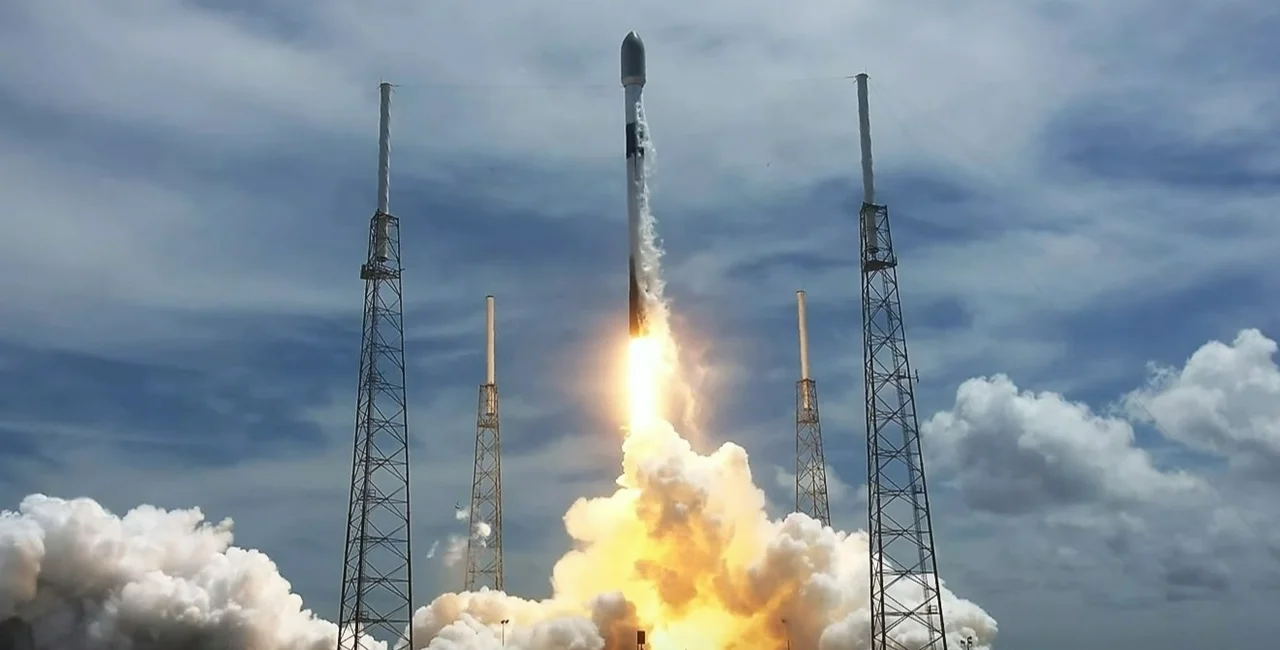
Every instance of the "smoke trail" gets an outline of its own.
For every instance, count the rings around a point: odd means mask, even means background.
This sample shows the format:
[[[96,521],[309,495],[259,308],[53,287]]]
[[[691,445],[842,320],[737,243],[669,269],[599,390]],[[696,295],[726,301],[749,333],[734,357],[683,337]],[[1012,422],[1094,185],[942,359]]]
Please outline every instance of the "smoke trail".
[[[666,284],[662,271],[662,259],[665,254],[657,228],[657,219],[651,203],[652,193],[651,179],[656,169],[656,151],[643,103],[637,105],[637,136],[645,158],[644,173],[639,180],[640,234],[640,255],[638,272],[644,292],[646,311],[650,318],[651,335],[662,342],[662,376],[667,380],[666,399],[674,399],[681,413],[679,422],[686,431],[691,431],[698,423],[699,406],[697,385],[689,380],[690,373],[681,372],[682,354],[672,331],[670,305],[665,294]]]
[[[446,540],[446,549],[442,559],[445,565],[452,567],[461,564],[466,558],[469,541],[474,541],[484,548],[488,544],[492,531],[492,526],[489,522],[479,521],[469,530],[467,535],[449,535]],[[455,507],[454,520],[464,522],[469,521],[470,508]],[[434,558],[440,546],[440,540],[435,540],[426,555],[428,559]]]
[[[639,178],[640,190],[638,196],[641,216],[640,229],[640,254],[638,274],[644,293],[646,313],[658,315],[655,325],[662,329],[658,333],[661,338],[669,338],[669,310],[665,295],[665,283],[661,269],[661,261],[664,254],[658,234],[656,220],[651,205],[650,177],[653,172],[656,158],[643,103],[637,105],[637,137],[640,148],[644,153],[644,174]]]

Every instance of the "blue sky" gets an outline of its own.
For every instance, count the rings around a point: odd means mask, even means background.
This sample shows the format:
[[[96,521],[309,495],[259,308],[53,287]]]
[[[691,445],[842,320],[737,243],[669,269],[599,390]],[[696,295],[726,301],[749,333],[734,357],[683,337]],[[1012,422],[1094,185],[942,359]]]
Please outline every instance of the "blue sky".
[[[705,370],[703,445],[735,440],[753,453],[758,482],[785,505],[771,460],[791,454],[795,375],[794,290],[806,288],[828,454],[844,483],[863,483],[857,249],[857,137],[852,73],[869,72],[879,195],[890,206],[922,420],[944,411],[972,426],[936,424],[935,487],[943,578],[998,619],[1003,647],[1244,646],[1280,632],[1261,604],[1275,590],[1277,567],[1256,535],[1280,522],[1271,484],[1242,469],[1280,437],[1274,363],[1192,373],[1187,359],[1210,340],[1230,343],[1246,327],[1280,335],[1275,305],[1279,183],[1277,10],[1262,2],[984,2],[912,6],[818,2],[799,7],[757,1],[504,3],[500,9],[466,2],[178,2],[46,0],[0,6],[0,422],[0,503],[11,508],[27,492],[92,496],[118,511],[143,502],[235,518],[239,543],[268,551],[310,604],[332,618],[337,592],[361,308],[358,273],[374,198],[378,81],[394,81],[392,211],[402,218],[417,550],[456,531],[452,504],[467,497],[477,383],[483,378],[483,296],[497,295],[499,381],[503,396],[508,584],[520,595],[545,595],[551,562],[567,549],[560,518],[574,497],[606,492],[617,470],[615,389],[623,324],[622,94],[617,82],[617,45],[630,28],[649,44],[648,110],[656,143],[655,199],[680,335]],[[1070,475],[1029,512],[991,510],[1008,485],[975,481],[958,458],[1022,460],[1044,440],[1058,441],[1020,481]],[[1000,415],[956,394],[964,380],[1003,373],[1029,396]],[[1122,399],[1148,382],[1148,362],[1188,371],[1146,396],[1147,420]],[[1154,495],[1179,470],[1214,493],[1167,503]],[[455,570],[421,559],[419,594],[457,588]],[[1138,447],[1089,447],[1109,423],[1132,427]],[[864,507],[852,495],[832,507],[840,528],[862,528]],[[1026,411],[1061,394],[1092,409],[1081,425],[1064,410]],[[1203,418],[1183,401],[1192,385],[1222,397]],[[1239,539],[1205,523],[1250,518]],[[1228,577],[1180,590],[1194,570]]]

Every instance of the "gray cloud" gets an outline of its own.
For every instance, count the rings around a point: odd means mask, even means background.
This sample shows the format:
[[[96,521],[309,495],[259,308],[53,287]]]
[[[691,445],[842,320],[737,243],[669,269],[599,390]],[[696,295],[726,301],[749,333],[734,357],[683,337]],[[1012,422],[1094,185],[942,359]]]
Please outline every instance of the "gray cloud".
[[[1171,439],[1199,451],[1225,458],[1244,469],[1274,468],[1280,460],[1280,369],[1273,358],[1278,345],[1255,328],[1240,331],[1230,344],[1212,340],[1189,357],[1181,369],[1152,365],[1148,386],[1126,395],[1126,405],[1134,417],[1152,423]]]
[[[1095,415],[1087,405],[1065,401],[1059,394],[1021,392],[1007,376],[969,379],[957,390],[955,407],[936,414],[921,425],[922,434],[928,438],[928,449],[939,459],[932,467],[954,474],[962,492],[975,507],[1006,513],[1025,513],[1059,505],[1102,502],[1123,504],[1165,498],[1180,499],[1204,487],[1193,477],[1181,472],[1166,472],[1156,467],[1148,453],[1137,446],[1131,425],[1124,420]]]
[[[1128,394],[1123,402],[1129,408],[1108,416],[1056,393],[1019,390],[1008,377],[974,378],[960,385],[953,408],[934,415],[921,426],[934,475],[974,508],[996,516],[979,518],[980,524],[1016,537],[1030,550],[1025,561],[1060,570],[1076,588],[1100,589],[1104,601],[1127,607],[1153,598],[1174,601],[1220,597],[1234,587],[1259,584],[1260,576],[1277,576],[1272,530],[1280,513],[1264,503],[1268,498],[1186,456],[1171,461],[1170,450],[1156,445],[1140,446],[1133,422],[1154,421],[1179,448],[1202,449],[1205,439],[1192,433],[1212,432],[1216,441],[1250,435],[1259,401],[1231,399],[1243,387],[1267,385],[1275,344],[1256,330],[1243,330],[1231,346],[1216,341],[1205,344],[1180,368],[1155,368],[1150,388]],[[1187,425],[1206,421],[1207,416],[1184,417],[1190,407],[1208,407],[1221,427],[1209,429]],[[1247,465],[1249,458],[1268,458],[1265,447],[1233,447],[1233,459]],[[1155,411],[1140,408],[1139,401],[1158,406]],[[1195,399],[1205,394],[1218,396],[1214,400]]]

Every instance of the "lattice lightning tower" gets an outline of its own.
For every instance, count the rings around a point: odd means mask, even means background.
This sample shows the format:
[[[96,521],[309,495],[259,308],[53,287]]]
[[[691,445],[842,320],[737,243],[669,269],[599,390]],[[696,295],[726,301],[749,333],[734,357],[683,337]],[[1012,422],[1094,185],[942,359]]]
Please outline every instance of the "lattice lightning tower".
[[[486,382],[480,386],[479,393],[470,515],[465,586],[466,591],[475,591],[484,585],[501,592],[504,588],[502,540],[502,505],[499,403],[496,383],[494,297],[489,295],[486,299]]]
[[[943,650],[947,648],[926,482],[922,462],[911,371],[906,348],[896,273],[897,261],[892,247],[887,207],[875,202],[867,92],[867,74],[859,74],[857,80],[864,200],[860,212],[864,370],[867,440],[870,555],[871,650]],[[909,629],[924,636],[924,643],[908,648],[894,639]]]
[[[361,277],[365,282],[364,315],[349,506],[341,592],[338,650],[358,650],[362,633],[393,645],[404,634],[412,615],[412,589],[409,472],[402,315],[401,259],[398,219],[389,213],[389,138],[391,83],[380,85],[381,100],[379,146],[378,207],[370,222],[367,260],[361,267]],[[408,647],[415,648],[409,628]]]
[[[797,291],[798,328],[800,351],[800,379],[797,383],[796,394],[796,455],[795,478],[795,511],[807,514],[824,525],[830,525],[830,517],[826,471],[816,389],[816,385],[810,374],[808,347],[806,301],[805,291]]]

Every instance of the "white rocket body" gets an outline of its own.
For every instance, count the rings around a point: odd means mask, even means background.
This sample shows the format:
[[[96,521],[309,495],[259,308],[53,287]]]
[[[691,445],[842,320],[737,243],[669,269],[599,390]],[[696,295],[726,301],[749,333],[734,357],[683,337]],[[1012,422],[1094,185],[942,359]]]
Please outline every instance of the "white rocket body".
[[[629,328],[631,337],[643,337],[649,333],[646,296],[642,287],[639,267],[641,238],[641,200],[645,179],[645,165],[644,134],[640,133],[639,115],[643,89],[646,80],[644,44],[635,32],[630,32],[623,41],[621,49],[621,77],[625,98],[625,127],[627,174],[627,209],[629,245]]]

